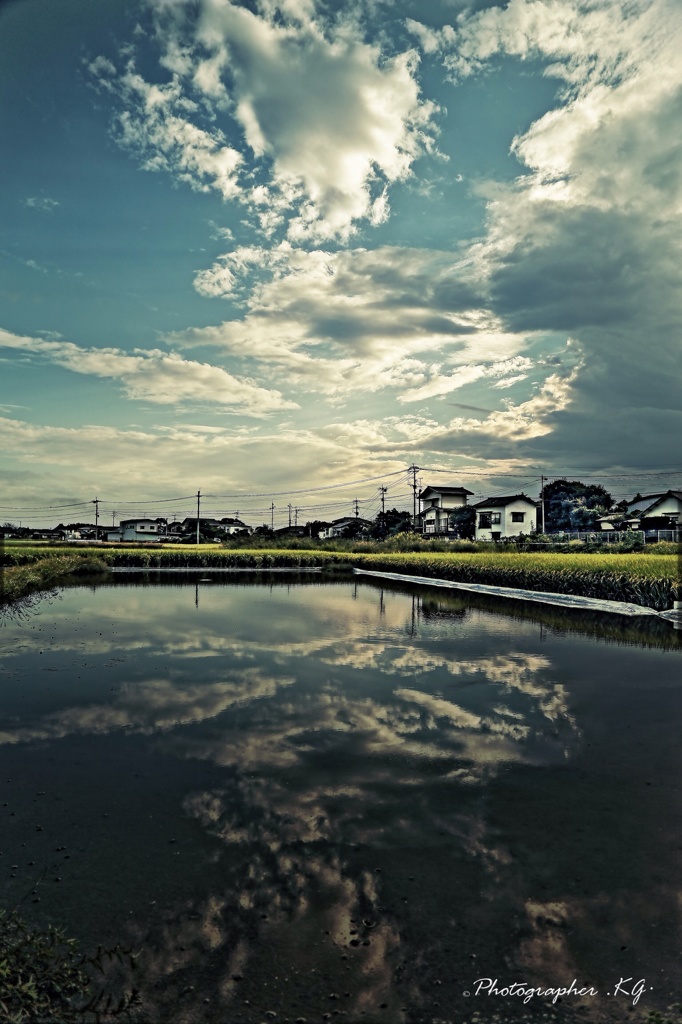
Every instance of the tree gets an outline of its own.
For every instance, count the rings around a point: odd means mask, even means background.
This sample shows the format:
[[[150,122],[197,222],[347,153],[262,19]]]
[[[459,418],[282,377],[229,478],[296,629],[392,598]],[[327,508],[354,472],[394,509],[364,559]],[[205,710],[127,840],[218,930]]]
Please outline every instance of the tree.
[[[613,504],[613,499],[603,486],[596,484],[585,485],[582,481],[559,479],[546,484],[544,490],[544,532],[577,531],[592,530],[596,528],[598,518],[606,514]]]
[[[456,532],[457,536],[464,539],[473,540],[475,536],[476,520],[476,509],[472,506],[464,505],[450,513],[449,518],[450,529]]]
[[[394,534],[411,530],[412,526],[412,522],[410,513],[406,511],[400,511],[395,508],[380,513],[376,517],[370,530],[370,535],[376,539],[381,539]]]
[[[340,534],[341,537],[349,539],[355,539],[362,533],[365,531],[365,524],[356,519],[354,520],[344,527]]]
[[[306,522],[305,527],[306,536],[310,536],[312,538],[317,538],[321,532],[329,527],[330,523],[323,521],[315,520]]]

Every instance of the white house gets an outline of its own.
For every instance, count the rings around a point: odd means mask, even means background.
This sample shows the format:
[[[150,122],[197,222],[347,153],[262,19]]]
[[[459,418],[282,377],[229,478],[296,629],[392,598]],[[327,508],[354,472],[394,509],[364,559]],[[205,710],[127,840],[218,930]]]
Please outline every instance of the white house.
[[[220,532],[230,535],[247,533],[251,533],[251,528],[246,524],[237,518],[226,518],[221,519],[219,527]]]
[[[638,497],[628,504],[627,520],[632,529],[651,530],[679,530],[682,519],[682,492],[669,490],[665,492]]]
[[[107,541],[135,541],[158,542],[165,536],[165,529],[157,520],[144,518],[138,519],[122,520],[117,529],[107,531]]]
[[[597,520],[601,530],[625,529],[646,531],[679,530],[682,519],[682,492],[671,490],[644,495],[638,495],[632,500],[619,504]]]
[[[473,506],[477,511],[475,540],[496,541],[502,539],[535,532],[537,505],[535,501],[524,494],[493,497],[477,503]]]
[[[457,531],[451,528],[449,515],[467,504],[467,497],[473,493],[465,488],[457,486],[446,486],[436,487],[428,486],[419,493],[420,509],[420,516],[422,523],[422,532],[426,535],[451,535],[456,536]]]
[[[343,536],[347,528],[352,524],[359,524],[363,529],[369,529],[372,525],[371,521],[355,516],[347,516],[335,520],[318,534],[319,539],[329,539]]]

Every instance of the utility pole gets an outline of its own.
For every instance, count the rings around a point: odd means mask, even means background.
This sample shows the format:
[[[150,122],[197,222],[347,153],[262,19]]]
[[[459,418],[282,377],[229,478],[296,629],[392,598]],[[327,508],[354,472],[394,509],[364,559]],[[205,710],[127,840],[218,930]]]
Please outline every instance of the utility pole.
[[[197,511],[196,534],[196,544],[198,545],[200,542],[200,492],[198,489],[197,496]]]
[[[413,490],[413,529],[416,530],[417,514],[417,474],[420,468],[414,464],[408,468],[408,472],[412,472],[413,476],[412,488]]]
[[[359,517],[359,501],[356,497],[354,500],[354,506],[355,518]]]
[[[272,502],[270,507],[271,511],[271,528],[274,533],[274,514],[275,506],[274,502]]]
[[[294,526],[297,526],[297,522],[299,509],[295,507],[294,512]]]
[[[289,528],[291,528],[292,522],[292,507],[291,503],[289,503],[288,508],[288,524]]]
[[[385,486],[380,486],[379,491],[380,489],[381,496],[382,516],[386,515],[385,514],[385,496],[387,492],[388,488]]]
[[[541,534],[544,534],[545,530],[545,517],[544,494],[544,482],[545,478],[544,475],[541,475],[541,490],[540,494],[541,516]]]
[[[99,538],[98,529],[99,507],[99,500],[97,497],[91,502],[95,504],[95,540],[97,541]]]
[[[116,512],[114,511],[112,511],[112,529],[115,525],[115,518]]]

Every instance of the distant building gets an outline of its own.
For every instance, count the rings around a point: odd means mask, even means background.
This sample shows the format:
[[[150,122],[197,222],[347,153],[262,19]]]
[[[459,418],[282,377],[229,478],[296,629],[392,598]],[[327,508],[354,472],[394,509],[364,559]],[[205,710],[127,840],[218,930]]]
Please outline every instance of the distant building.
[[[251,528],[239,519],[227,517],[221,519],[200,517],[200,532],[207,534],[216,534],[231,535],[241,533],[251,533]],[[169,526],[169,533],[191,536],[196,536],[197,517],[188,517],[181,523],[174,523]]]
[[[419,493],[420,510],[419,517],[421,521],[423,534],[431,536],[436,535],[457,535],[457,530],[453,528],[450,522],[450,514],[466,505],[467,499],[473,492],[460,486],[442,486],[438,487],[428,486]]]
[[[38,540],[46,540],[55,541],[64,540],[66,536],[66,532],[58,528],[53,529],[45,529],[33,531],[31,534],[31,539]]]
[[[307,536],[306,526],[301,525],[292,525],[275,529],[273,532],[275,536],[282,537],[303,537]]]
[[[354,516],[346,516],[335,520],[318,534],[319,539],[330,539],[344,536],[347,532],[360,528],[362,531],[371,529],[372,522],[363,518]],[[357,523],[357,526],[352,525]]]
[[[682,517],[682,492],[669,490],[668,491],[637,498],[628,503],[627,522],[631,529],[652,530],[674,530],[679,529],[679,524]]]
[[[628,501],[623,501],[611,509],[597,520],[601,531],[618,530],[634,530],[652,534],[659,531],[679,531],[682,517],[682,491],[669,490],[645,495],[639,495]]]
[[[106,531],[107,541],[132,541],[157,542],[165,538],[165,526],[154,519],[141,518],[121,521],[118,528]]]
[[[495,541],[536,531],[537,503],[523,493],[517,495],[490,497],[472,506],[477,513],[475,540]]]

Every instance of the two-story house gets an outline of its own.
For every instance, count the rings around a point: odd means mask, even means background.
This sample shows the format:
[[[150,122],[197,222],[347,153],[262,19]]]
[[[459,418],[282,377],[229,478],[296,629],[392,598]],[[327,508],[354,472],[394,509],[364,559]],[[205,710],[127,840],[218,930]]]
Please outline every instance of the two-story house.
[[[422,533],[426,536],[443,535],[457,536],[457,531],[453,527],[450,521],[450,514],[466,505],[468,496],[474,492],[460,486],[442,486],[438,487],[428,486],[419,493]]]
[[[107,530],[107,541],[136,541],[157,542],[163,539],[165,535],[165,525],[154,519],[144,518],[122,520],[117,529]]]
[[[516,495],[491,497],[473,505],[477,514],[475,540],[495,541],[524,534],[528,534],[536,530],[537,503],[523,493]]]

